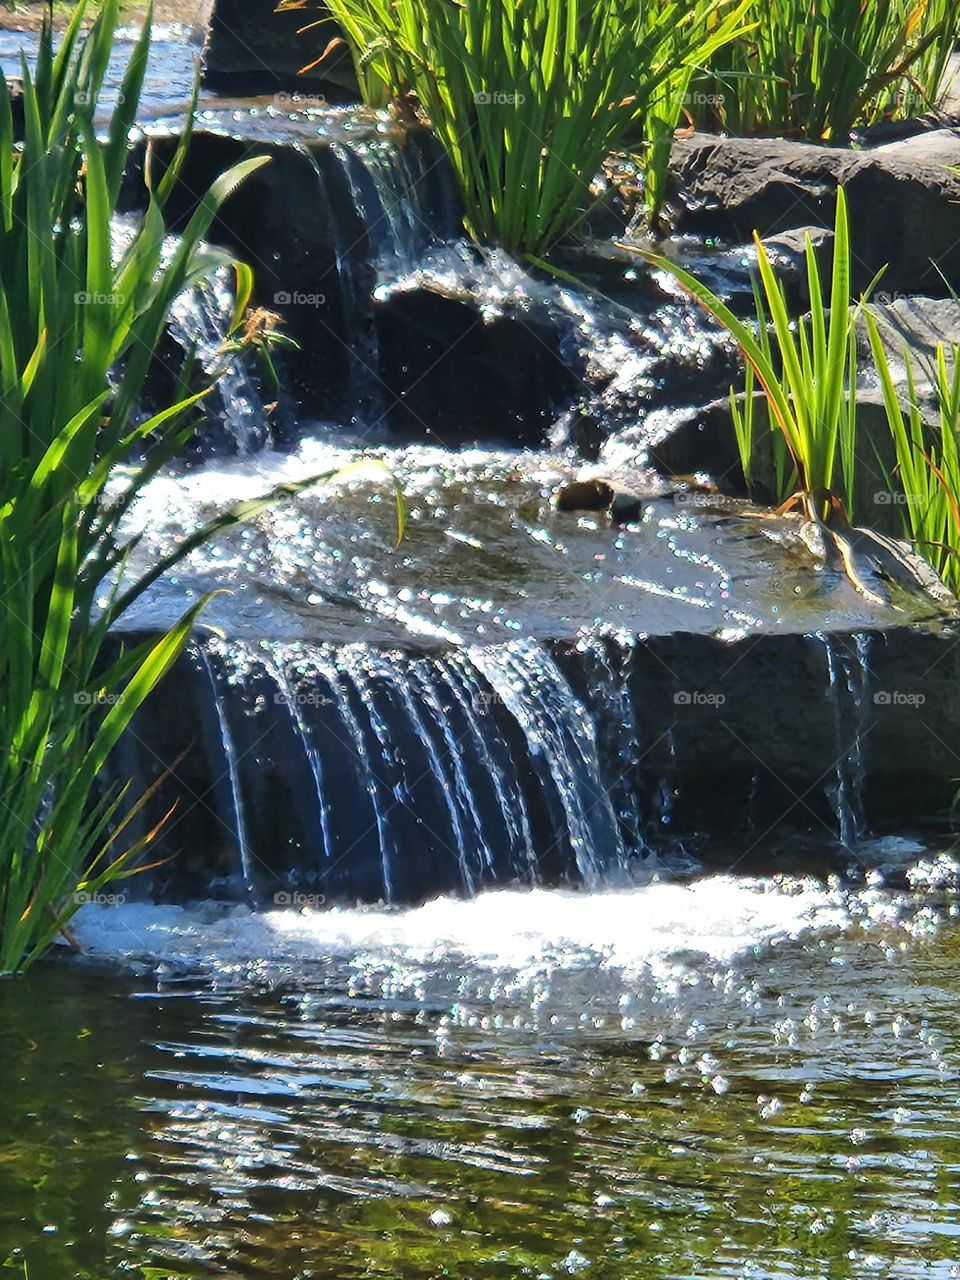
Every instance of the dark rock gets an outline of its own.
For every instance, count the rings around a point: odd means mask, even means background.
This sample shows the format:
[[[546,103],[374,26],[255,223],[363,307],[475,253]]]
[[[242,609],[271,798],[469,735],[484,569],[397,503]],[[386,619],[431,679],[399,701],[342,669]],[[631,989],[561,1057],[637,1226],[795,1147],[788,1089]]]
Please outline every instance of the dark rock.
[[[746,496],[747,490],[736,441],[729,397],[701,407],[672,420],[669,431],[651,445],[650,462],[668,475],[681,475],[696,469],[710,474],[727,494]],[[898,492],[889,479],[897,461],[881,392],[876,388],[862,388],[858,395],[858,426],[857,470],[854,497],[856,522],[896,535],[903,534],[903,509]],[[755,395],[755,429],[751,496],[760,503],[775,503],[780,499],[775,489],[774,461],[765,398],[758,391]],[[922,405],[926,418],[935,421],[934,405],[929,400]]]
[[[697,134],[677,140],[671,165],[677,230],[740,241],[749,239],[755,229],[764,237],[807,226],[833,227],[838,185],[845,186],[849,204],[858,288],[865,288],[879,269],[887,265],[883,287],[896,292],[945,294],[945,280],[960,282],[960,238],[956,235],[960,179],[952,170],[960,164],[960,131],[947,127],[923,132],[907,139],[863,150],[848,150],[777,139],[734,139]]]
[[[568,482],[561,486],[556,495],[556,505],[558,510],[564,512],[589,511],[606,511],[610,508],[615,492],[613,486],[603,479],[596,478],[587,480]]]
[[[625,490],[617,490],[614,495],[609,508],[611,520],[616,524],[623,525],[635,523],[641,520],[643,513],[643,504],[640,496]]]
[[[566,483],[558,490],[555,501],[557,509],[562,512],[607,512],[614,524],[625,525],[639,521],[643,514],[643,503],[641,497],[633,492],[615,485],[604,479],[598,477]]]
[[[948,745],[960,739],[960,647],[950,627],[898,627],[870,632],[809,635],[786,632],[756,633],[731,643],[709,635],[681,633],[645,638],[624,648],[608,640],[606,670],[623,672],[623,685],[598,685],[581,642],[553,643],[548,648],[594,724],[612,721],[609,697],[616,693],[618,716],[632,707],[632,749],[624,755],[623,738],[598,736],[599,768],[608,786],[625,786],[639,812],[651,815],[644,845],[654,853],[691,845],[716,862],[739,860],[757,840],[769,871],[771,851],[799,833],[823,850],[837,841],[836,776],[855,759],[865,818],[875,832],[930,828],[948,819],[955,791],[956,763]],[[128,834],[132,837],[179,805],[149,857],[162,864],[138,890],[176,899],[247,893],[268,904],[280,889],[323,895],[330,902],[378,901],[386,890],[362,761],[350,746],[326,677],[303,687],[305,729],[321,761],[327,801],[325,835],[318,826],[316,785],[296,725],[264,669],[225,681],[219,656],[208,657],[208,674],[193,653],[185,656],[136,720],[113,763],[116,778],[132,781],[135,796],[173,767]],[[404,803],[390,805],[394,837],[405,836],[391,895],[393,902],[415,902],[462,887],[443,800],[409,707],[374,680],[367,691],[392,748],[377,766],[382,803],[402,793]],[[453,699],[448,713],[485,827],[498,841],[484,882],[508,882],[521,873],[490,787],[489,764],[495,758],[525,798],[540,877],[549,884],[577,878],[553,786],[500,698],[475,704],[483,731],[482,747],[465,729]],[[237,829],[213,695],[214,679],[241,766],[237,780],[244,801],[249,869],[241,880]],[[413,669],[425,659],[413,650],[395,658]],[[408,685],[414,704],[419,698],[417,678]],[[669,795],[668,821],[656,821]]]
[[[348,343],[360,344],[359,323],[372,335],[372,318],[356,314],[356,297],[368,295],[373,286],[373,267],[363,223],[359,217],[343,166],[324,145],[311,152],[297,146],[254,142],[200,129],[196,134],[180,178],[166,209],[172,231],[184,228],[212,177],[251,155],[266,155],[271,162],[253,175],[224,204],[207,237],[254,267],[256,287],[253,303],[280,314],[283,331],[300,345],[293,359],[280,358],[284,388],[301,418],[334,415],[349,396],[353,370]],[[152,163],[160,174],[176,149],[176,137],[155,136],[151,139]]]
[[[359,96],[347,46],[339,44],[323,61],[323,65],[304,72],[303,68],[320,58],[331,42],[340,39],[340,29],[332,18],[307,7],[277,13],[277,0],[215,0],[209,31],[203,54],[203,86],[236,96],[249,96],[275,92],[316,96],[335,102],[357,101]],[[313,23],[311,31],[301,34],[301,29]]]
[[[505,310],[491,317],[485,316],[472,299],[450,296],[428,287],[394,291],[375,308],[380,370],[379,380],[385,394],[387,423],[397,434],[419,438],[429,434],[444,443],[480,437],[535,443],[542,441],[559,408],[570,402],[579,388],[579,379],[562,357],[563,328],[548,314]]]

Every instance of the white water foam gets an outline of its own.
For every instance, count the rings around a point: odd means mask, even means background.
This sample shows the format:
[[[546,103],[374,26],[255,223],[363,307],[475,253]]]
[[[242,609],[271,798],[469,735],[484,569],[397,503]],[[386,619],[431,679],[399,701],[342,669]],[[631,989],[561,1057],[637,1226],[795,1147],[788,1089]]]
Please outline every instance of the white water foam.
[[[722,963],[753,949],[816,931],[840,929],[851,921],[845,894],[813,880],[781,877],[767,881],[716,875],[688,885],[661,883],[624,891],[586,894],[554,890],[496,890],[467,901],[441,898],[417,908],[395,911],[373,908],[300,912],[291,910],[251,913],[246,907],[227,911],[142,904],[83,907],[73,926],[81,945],[92,955],[119,959],[232,964],[252,962],[318,961],[326,958],[401,957],[408,963],[435,963],[446,958],[494,969],[582,967],[585,959],[614,970],[663,972],[675,957],[697,955]]]

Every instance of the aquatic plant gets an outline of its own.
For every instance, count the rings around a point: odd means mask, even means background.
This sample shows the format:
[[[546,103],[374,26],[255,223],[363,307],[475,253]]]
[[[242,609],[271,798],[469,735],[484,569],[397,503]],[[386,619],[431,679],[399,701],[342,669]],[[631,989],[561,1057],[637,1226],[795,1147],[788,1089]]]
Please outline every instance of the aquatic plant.
[[[808,235],[805,251],[807,285],[810,301],[809,314],[792,321],[786,291],[758,234],[754,236],[759,283],[754,292],[757,315],[755,330],[736,316],[717,295],[680,266],[659,254],[642,253],[652,265],[671,274],[728,332],[740,348],[748,368],[746,394],[743,410],[732,396],[735,426],[745,477],[751,478],[755,445],[754,386],[758,384],[767,404],[768,418],[780,434],[790,464],[777,466],[778,499],[801,507],[811,519],[826,521],[843,514],[841,496],[846,499],[846,516],[851,516],[855,486],[857,417],[856,410],[856,309],[851,306],[851,261],[848,214],[844,191],[838,191],[829,295],[825,289],[816,252]]]
[[[903,514],[904,532],[951,590],[960,591],[960,426],[960,347],[954,346],[948,351],[944,343],[937,344],[932,370],[939,414],[936,425],[928,424],[920,408],[914,359],[906,345],[901,353],[906,373],[906,405],[902,405],[876,316],[866,310],[865,320],[896,455],[896,473],[889,478],[893,492],[902,491],[903,501],[897,503]]]
[[[632,133],[639,135],[647,163],[647,193],[654,204],[661,195],[672,136],[694,71],[740,30],[751,0],[666,0],[654,5],[635,0],[461,0],[451,4],[430,0],[329,0],[328,6],[350,43],[365,100],[376,107],[391,101],[412,108],[431,124],[450,158],[464,196],[469,228],[476,237],[494,239],[511,252],[543,255],[574,229],[603,161]]]
[[[781,0],[755,8],[756,29],[713,53],[708,79],[698,80],[688,107],[693,121],[739,134],[784,133],[821,141],[846,142],[852,128],[889,115],[903,117],[938,105],[945,89],[947,65],[960,24],[953,0],[800,0]]]
[[[119,0],[103,0],[96,23],[83,35],[89,0],[79,0],[55,53],[49,17],[40,37],[35,71],[23,59],[23,142],[15,144],[10,88],[0,76],[0,605],[0,717],[5,729],[0,759],[0,974],[28,967],[56,937],[80,903],[129,871],[150,837],[124,848],[119,795],[97,796],[98,775],[122,731],[181,652],[200,604],[164,636],[108,653],[107,633],[149,584],[184,552],[183,546],[139,580],[120,583],[128,554],[119,523],[139,492],[195,427],[191,411],[204,393],[183,396],[146,421],[136,409],[174,298],[211,268],[212,257],[200,244],[222,201],[262,160],[250,160],[217,179],[199,204],[179,243],[166,257],[163,206],[182,162],[186,140],[164,177],[150,186],[147,209],[129,247],[116,259],[111,235],[149,49],[150,15],[131,55],[118,103],[99,137],[93,123],[118,20]],[[200,531],[184,543],[192,546],[210,531]]]

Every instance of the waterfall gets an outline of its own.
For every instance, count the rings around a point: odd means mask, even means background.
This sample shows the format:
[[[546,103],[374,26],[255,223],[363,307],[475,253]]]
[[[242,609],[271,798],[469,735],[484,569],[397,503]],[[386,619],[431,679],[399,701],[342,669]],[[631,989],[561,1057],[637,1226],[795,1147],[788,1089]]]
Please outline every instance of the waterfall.
[[[607,789],[601,775],[594,725],[582,703],[574,695],[557,664],[542,645],[529,639],[498,646],[468,650],[468,657],[489,684],[522,731],[536,767],[550,780],[564,813],[567,834],[582,880],[589,889],[601,886],[607,867],[625,865],[625,851]]]
[[[538,882],[537,862],[525,799],[508,754],[499,763],[494,757],[496,737],[489,733],[485,716],[483,725],[473,699],[488,699],[490,695],[477,688],[475,668],[457,652],[442,661],[439,665],[449,689],[466,722],[469,746],[480,761],[492,788],[498,809],[511,846],[511,863],[525,868],[532,882]]]
[[[406,274],[416,269],[424,251],[435,239],[428,213],[422,206],[421,186],[425,176],[421,155],[411,144],[400,146],[388,136],[331,143],[331,150],[341,163],[379,270],[384,273]]]
[[[217,419],[233,448],[241,455],[250,455],[270,446],[271,436],[266,409],[256,380],[250,369],[251,357],[237,353],[225,353],[224,348],[234,308],[233,274],[228,267],[220,266],[177,298],[171,311],[170,330],[177,343],[188,353],[192,352],[207,375],[216,377],[216,391],[221,407]]]
[[[332,845],[329,821],[327,798],[324,786],[324,774],[321,756],[313,736],[303,714],[303,704],[300,691],[293,683],[280,662],[268,660],[266,664],[267,671],[277,684],[278,699],[287,709],[297,733],[315,783],[318,822],[322,837],[324,855],[327,860],[331,857]]]
[[[834,719],[837,756],[833,780],[828,790],[834,804],[840,841],[846,848],[852,848],[864,838],[867,829],[862,800],[862,788],[866,698],[869,680],[869,636],[859,633],[855,639],[855,653],[851,653],[841,641],[825,635],[817,636],[826,653],[829,684],[829,697]],[[853,725],[852,738],[845,730],[845,725]]]
[[[209,680],[219,731],[232,805],[230,824],[236,838],[244,884],[249,891],[253,883],[251,872],[251,858],[238,764],[238,755],[214,669],[207,649],[200,645],[199,650],[200,660]]]
[[[349,736],[346,746],[353,752],[362,777],[363,786],[372,806],[379,846],[384,895],[388,902],[393,900],[393,880],[392,865],[397,855],[392,843],[387,817],[388,812],[381,793],[382,788],[374,769],[369,749],[358,718],[354,712],[341,678],[352,673],[352,663],[348,655],[339,661],[328,659],[318,663],[318,668],[326,677],[330,686],[337,711]],[[382,751],[388,739],[383,724],[370,713],[370,721]]]

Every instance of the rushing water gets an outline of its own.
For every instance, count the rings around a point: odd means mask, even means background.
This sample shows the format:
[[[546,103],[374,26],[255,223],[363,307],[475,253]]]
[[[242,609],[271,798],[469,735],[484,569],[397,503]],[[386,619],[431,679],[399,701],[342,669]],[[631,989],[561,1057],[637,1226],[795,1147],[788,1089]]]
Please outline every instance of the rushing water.
[[[0,1257],[39,1280],[117,1277],[476,1277],[766,1277],[954,1277],[960,1264],[960,999],[953,897],[928,886],[956,877],[948,862],[915,871],[926,892],[873,888],[851,893],[804,880],[761,884],[732,877],[597,896],[503,892],[397,914],[368,912],[245,914],[128,907],[92,908],[77,926],[86,945],[134,966],[126,976],[89,961],[49,963],[27,982],[0,986],[5,1157],[0,1162]]]

